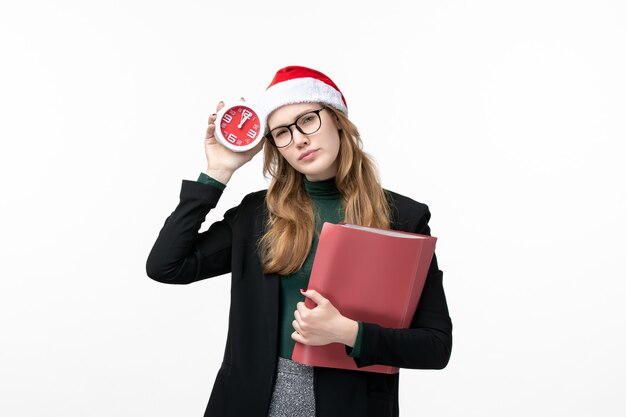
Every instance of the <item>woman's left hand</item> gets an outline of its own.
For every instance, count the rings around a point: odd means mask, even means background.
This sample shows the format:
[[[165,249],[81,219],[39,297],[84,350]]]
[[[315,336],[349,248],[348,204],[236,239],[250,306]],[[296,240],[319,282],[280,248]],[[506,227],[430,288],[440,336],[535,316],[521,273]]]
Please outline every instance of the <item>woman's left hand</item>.
[[[297,302],[297,308],[294,312],[295,319],[292,323],[295,330],[292,334],[292,339],[303,344],[315,346],[324,345],[335,342],[342,343],[353,347],[358,330],[358,326],[357,322],[345,317],[334,307],[330,301],[314,290],[300,291],[318,305],[314,309],[309,309],[304,302]]]

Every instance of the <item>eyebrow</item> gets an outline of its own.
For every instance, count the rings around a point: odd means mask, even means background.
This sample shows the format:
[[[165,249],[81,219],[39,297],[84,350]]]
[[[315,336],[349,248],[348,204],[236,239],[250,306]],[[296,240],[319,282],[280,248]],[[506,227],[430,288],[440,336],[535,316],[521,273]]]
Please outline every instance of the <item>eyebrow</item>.
[[[312,112],[316,110],[315,108],[310,108],[312,109],[305,110],[296,115],[296,116],[293,120],[295,121],[291,122],[294,123],[297,119],[305,114]],[[291,123],[287,123],[288,124],[282,124],[276,126],[276,127],[269,129],[272,130],[273,130],[280,127],[285,127]]]

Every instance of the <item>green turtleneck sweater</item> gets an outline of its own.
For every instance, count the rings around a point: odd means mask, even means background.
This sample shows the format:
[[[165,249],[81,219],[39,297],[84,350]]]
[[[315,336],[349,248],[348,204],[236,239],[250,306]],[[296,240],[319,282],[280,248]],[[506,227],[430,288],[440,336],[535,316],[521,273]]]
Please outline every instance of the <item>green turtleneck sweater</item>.
[[[311,249],[301,269],[291,275],[281,276],[280,283],[279,335],[279,356],[284,358],[291,359],[295,341],[290,337],[294,330],[292,324],[297,303],[306,299],[300,292],[300,288],[307,288],[310,276],[311,270],[317,247],[319,235],[324,222],[336,224],[344,219],[344,211],[341,201],[341,196],[336,186],[334,178],[321,181],[310,181],[303,177],[303,184],[312,199],[316,213],[316,232],[314,236]],[[351,357],[359,357],[362,335],[362,322],[358,320],[358,331],[354,347],[349,349]],[[224,190],[226,185],[212,178],[205,173],[201,173],[198,179],[199,182],[212,185]]]

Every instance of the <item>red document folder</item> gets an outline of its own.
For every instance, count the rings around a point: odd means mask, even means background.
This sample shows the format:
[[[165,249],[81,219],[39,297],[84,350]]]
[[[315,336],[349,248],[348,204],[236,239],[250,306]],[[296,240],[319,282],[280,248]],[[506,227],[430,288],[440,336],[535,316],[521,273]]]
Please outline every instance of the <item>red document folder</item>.
[[[437,238],[430,236],[392,230],[386,230],[343,223],[335,224],[324,222],[320,236],[308,287],[317,291],[325,297],[346,317],[390,328],[408,328],[415,312],[434,252]],[[333,343],[322,346],[310,346],[296,342],[292,356],[292,360],[308,365],[393,374],[399,372],[399,368],[385,365],[373,365],[360,368],[356,367],[354,360],[345,353],[345,344]],[[304,304],[311,309],[317,305],[307,297]]]

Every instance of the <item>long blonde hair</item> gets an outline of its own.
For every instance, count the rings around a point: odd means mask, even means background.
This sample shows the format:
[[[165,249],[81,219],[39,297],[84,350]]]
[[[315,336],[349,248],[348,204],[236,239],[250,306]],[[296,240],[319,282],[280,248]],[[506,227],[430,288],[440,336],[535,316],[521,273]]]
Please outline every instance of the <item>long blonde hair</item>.
[[[268,212],[265,234],[259,239],[259,252],[264,274],[277,273],[281,275],[288,275],[297,271],[302,267],[311,248],[315,229],[315,217],[312,199],[303,186],[303,174],[294,169],[270,143],[265,145],[263,175],[271,180],[265,199]],[[335,181],[341,196],[344,209],[345,222],[384,229],[390,229],[390,208],[381,185],[374,161],[363,149],[361,138],[355,125],[341,112],[329,106],[328,111],[335,115],[339,129],[340,143]]]

